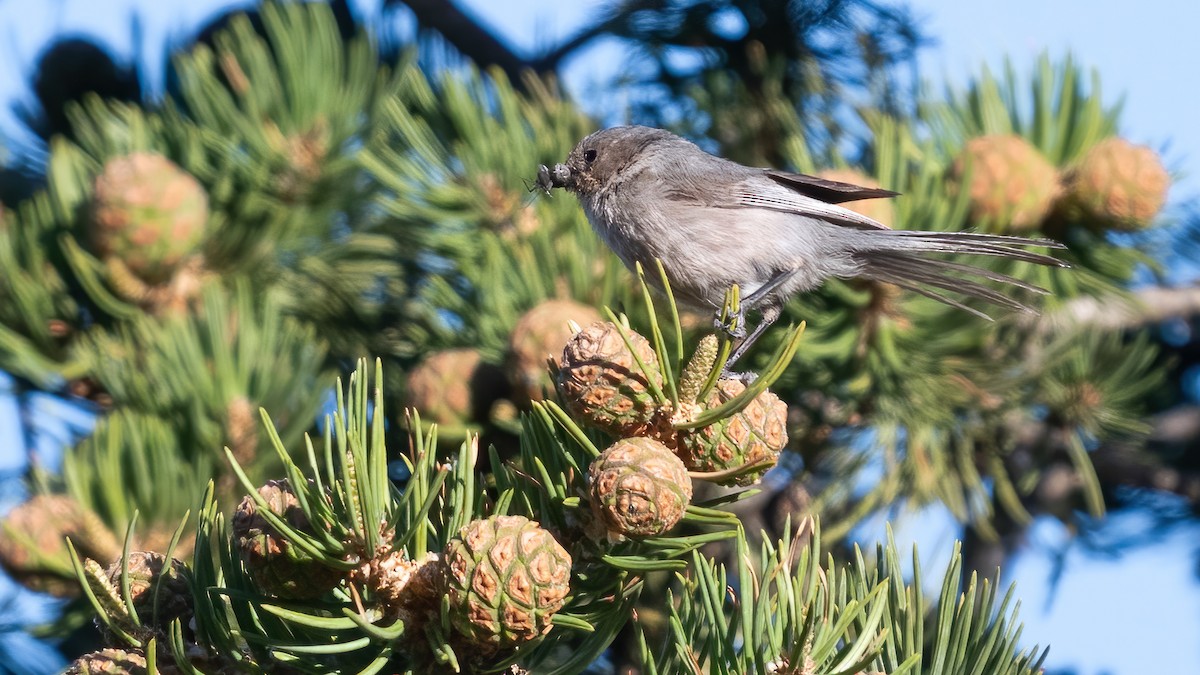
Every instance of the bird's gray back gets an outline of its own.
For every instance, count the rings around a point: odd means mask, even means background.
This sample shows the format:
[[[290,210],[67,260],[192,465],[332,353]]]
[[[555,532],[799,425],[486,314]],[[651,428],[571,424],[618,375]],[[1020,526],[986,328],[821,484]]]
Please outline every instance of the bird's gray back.
[[[749,168],[708,154],[684,139],[673,137],[650,142],[603,193],[580,200],[597,233],[631,269],[639,262],[652,273],[656,258],[662,260],[676,295],[689,304],[720,307],[725,289],[737,283],[745,296],[781,272],[796,269],[796,276],[779,291],[783,294],[814,287],[826,276],[852,273],[855,263],[839,251],[816,253],[815,248],[822,237],[796,237],[796,228],[838,228],[816,219],[782,211],[736,204],[737,186],[758,180],[769,181],[761,169]],[[765,248],[762,242],[775,242]]]

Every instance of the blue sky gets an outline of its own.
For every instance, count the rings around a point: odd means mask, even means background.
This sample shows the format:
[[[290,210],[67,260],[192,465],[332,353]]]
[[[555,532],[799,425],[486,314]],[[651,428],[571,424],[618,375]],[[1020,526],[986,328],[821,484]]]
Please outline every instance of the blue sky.
[[[1082,64],[1100,70],[1109,102],[1125,96],[1122,135],[1164,151],[1170,167],[1184,176],[1170,194],[1173,205],[1200,195],[1197,161],[1200,156],[1200,94],[1194,70],[1200,62],[1200,3],[1171,0],[1116,1],[1112,0],[1008,0],[1004,2],[965,2],[953,0],[916,0],[910,3],[937,44],[922,55],[921,68],[926,77],[962,84],[985,63],[997,69],[1007,55],[1023,73],[1045,49],[1054,57],[1071,51]],[[1027,642],[1051,643],[1050,668],[1072,667],[1080,675],[1133,675],[1149,672],[1170,672],[1176,675],[1200,674],[1200,592],[1195,581],[1197,527],[1174,530],[1157,543],[1112,559],[1098,559],[1074,547],[1060,526],[1045,521],[1031,530],[1029,549],[1005,576],[1018,584]],[[151,80],[158,80],[161,47],[168,38],[179,38],[223,7],[244,4],[227,0],[0,0],[0,102],[24,94],[24,83],[39,50],[53,33],[72,32],[97,36],[127,56],[132,54],[130,13],[136,8],[142,23],[145,53],[152,55]],[[460,0],[520,48],[530,50],[553,43],[598,11],[601,1]],[[602,42],[565,64],[567,89],[586,105],[588,85],[606,81],[622,64],[620,44]],[[955,530],[942,514],[927,512],[900,518],[900,540],[917,541],[935,569],[949,549]],[[15,423],[0,381],[0,464],[12,460],[19,445]],[[1064,553],[1068,569],[1051,600],[1047,586],[1058,553]],[[1148,525],[1133,514],[1114,523],[1113,528],[1136,532]],[[12,133],[16,121],[5,106],[0,112],[0,132]],[[374,1],[355,0],[364,10],[376,6]]]

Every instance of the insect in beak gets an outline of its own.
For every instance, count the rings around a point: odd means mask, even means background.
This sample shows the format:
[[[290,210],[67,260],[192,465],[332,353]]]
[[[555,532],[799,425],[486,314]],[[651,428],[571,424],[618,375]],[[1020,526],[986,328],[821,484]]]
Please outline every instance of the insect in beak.
[[[570,174],[570,170],[566,165],[559,163],[552,170],[545,164],[539,166],[535,186],[529,190],[540,189],[550,195],[552,188],[563,188],[567,187]]]

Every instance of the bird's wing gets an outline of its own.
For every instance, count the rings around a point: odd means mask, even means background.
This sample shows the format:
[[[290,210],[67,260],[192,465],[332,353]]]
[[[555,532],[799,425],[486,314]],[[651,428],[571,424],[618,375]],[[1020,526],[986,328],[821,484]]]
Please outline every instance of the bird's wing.
[[[852,228],[872,230],[889,229],[883,224],[835,203],[860,199],[892,196],[898,193],[885,190],[865,188],[846,183],[837,182],[799,174],[792,174],[770,170],[762,170],[751,175],[735,185],[735,189],[725,199],[711,205],[729,208],[762,208],[815,218]]]
[[[863,187],[852,183],[841,182],[804,174],[790,173],[767,168],[764,173],[773,180],[803,195],[828,203],[837,204],[857,200],[894,197],[901,193],[883,189]]]

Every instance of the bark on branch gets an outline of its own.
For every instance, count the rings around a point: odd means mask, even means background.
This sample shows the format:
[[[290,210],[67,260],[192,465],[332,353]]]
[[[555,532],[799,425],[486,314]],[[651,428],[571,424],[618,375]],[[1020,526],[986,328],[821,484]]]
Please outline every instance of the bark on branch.
[[[1090,454],[1101,483],[1157,490],[1182,496],[1193,506],[1200,506],[1200,473],[1162,464],[1158,459],[1160,454],[1170,454],[1196,447],[1200,442],[1200,406],[1183,405],[1152,417],[1153,430],[1147,441],[1147,449],[1130,447],[1120,444],[1105,444]]]
[[[1200,314],[1200,286],[1178,288],[1148,287],[1134,291],[1129,296],[1081,297],[1072,300],[1056,311],[1040,316],[1029,317],[1026,321],[1039,332],[1052,332],[1065,328],[1089,327],[1104,330],[1132,329],[1174,318],[1187,318]]]
[[[387,0],[389,5],[404,4],[412,11],[419,25],[424,28],[430,28],[438,32],[461,53],[482,66],[494,65],[504,71],[511,81],[519,84],[521,72],[527,67],[527,63],[488,29],[450,0]]]
[[[556,47],[537,57],[524,57],[502,40],[490,29],[450,0],[386,0],[385,5],[405,5],[410,9],[421,27],[435,30],[460,53],[482,67],[499,67],[514,85],[521,87],[523,73],[528,70],[540,74],[554,72],[565,57],[608,30],[608,22],[603,20],[583,29]]]

